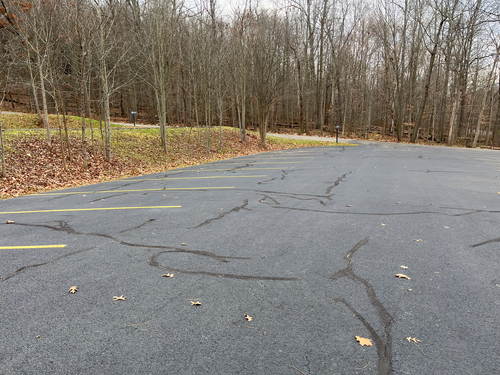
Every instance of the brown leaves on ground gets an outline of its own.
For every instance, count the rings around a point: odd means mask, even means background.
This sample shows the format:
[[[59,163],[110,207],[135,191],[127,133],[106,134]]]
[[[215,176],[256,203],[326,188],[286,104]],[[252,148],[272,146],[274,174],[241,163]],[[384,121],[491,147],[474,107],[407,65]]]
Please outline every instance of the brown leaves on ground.
[[[246,314],[244,316],[247,321],[251,321],[254,319],[252,317]]]
[[[406,280],[411,280],[411,278],[403,274],[399,273],[399,274],[394,275],[399,278],[408,279]]]
[[[409,342],[412,342],[417,343],[422,341],[415,338],[409,337],[408,337],[405,339]]]
[[[69,289],[69,293],[73,294],[77,292],[78,292],[78,290],[77,286],[73,286]]]
[[[262,152],[259,138],[252,134],[247,134],[245,145],[240,142],[239,135],[231,129],[223,128],[222,147],[219,148],[218,129],[213,129],[210,138],[212,143],[209,157],[206,151],[206,128],[200,132],[200,143],[195,129],[175,129],[167,134],[168,150],[167,155],[163,152],[158,129],[124,130],[112,130],[112,159],[109,164],[105,159],[99,130],[94,127],[94,148],[90,136],[90,129],[87,130],[88,169],[83,167],[84,158],[81,143],[81,135],[72,131],[69,136],[73,159],[69,159],[66,141],[63,142],[68,171],[64,171],[61,154],[61,142],[57,131],[52,130],[52,147],[48,146],[43,131],[5,132],[7,178],[0,178],[0,198],[8,198],[58,189],[67,188],[153,173],[215,161]],[[307,147],[307,145],[291,145],[269,139],[267,143],[267,151],[292,148]],[[4,122],[7,116],[3,116]]]
[[[199,301],[191,301],[191,305],[194,306],[200,306],[201,304],[201,302]]]
[[[372,346],[372,341],[369,339],[358,336],[355,336],[356,340],[358,341],[361,346]]]
[[[160,276],[168,278],[173,278],[174,276],[174,274],[167,273],[169,274],[164,274]]]
[[[119,296],[114,296],[112,299],[112,301],[125,300],[127,299],[125,298],[128,298],[123,295]]]

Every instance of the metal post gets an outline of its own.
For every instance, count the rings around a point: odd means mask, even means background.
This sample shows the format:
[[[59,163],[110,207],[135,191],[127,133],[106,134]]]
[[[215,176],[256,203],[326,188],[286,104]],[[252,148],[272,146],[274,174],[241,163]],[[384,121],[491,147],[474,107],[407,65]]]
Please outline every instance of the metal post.
[[[339,127],[337,124],[336,129],[336,143],[338,143],[338,137]]]
[[[131,111],[131,114],[133,118],[134,126],[134,127],[136,126],[137,112],[135,111]]]

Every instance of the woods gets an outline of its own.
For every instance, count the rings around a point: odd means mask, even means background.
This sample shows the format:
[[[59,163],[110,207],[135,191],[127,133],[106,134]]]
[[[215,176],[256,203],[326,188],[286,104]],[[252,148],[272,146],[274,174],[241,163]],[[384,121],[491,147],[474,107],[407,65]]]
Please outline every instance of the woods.
[[[0,0],[0,64],[10,68],[0,70],[0,87],[6,87],[5,100],[15,109],[17,97],[24,96],[45,127],[49,146],[52,139],[47,114],[61,114],[60,137],[64,142],[65,116],[74,114],[82,117],[82,143],[87,144],[86,117],[103,120],[106,160],[111,161],[111,116],[127,116],[135,110],[142,121],[160,125],[163,151],[170,147],[165,128],[173,124],[201,128],[226,125],[239,129],[241,142],[245,142],[245,129],[258,128],[263,148],[268,130],[286,126],[298,132],[333,132],[338,124],[343,135],[366,137],[370,131],[386,135],[392,134],[400,141],[428,140],[450,145],[500,147],[499,55],[500,51],[500,3],[492,0],[292,0],[272,6],[261,6],[250,1],[237,6],[211,0],[195,3],[171,0],[40,0],[22,1]],[[90,146],[95,148],[92,128]],[[65,157],[72,158],[69,147]]]

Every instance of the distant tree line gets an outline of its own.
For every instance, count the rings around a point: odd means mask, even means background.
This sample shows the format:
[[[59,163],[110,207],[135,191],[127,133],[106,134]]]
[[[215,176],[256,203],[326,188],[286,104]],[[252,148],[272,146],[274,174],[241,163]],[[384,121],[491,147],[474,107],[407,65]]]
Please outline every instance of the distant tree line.
[[[104,124],[106,158],[111,158],[110,118],[114,110],[124,117],[135,111],[152,123],[159,123],[163,149],[168,149],[165,127],[171,124],[199,127],[230,125],[240,129],[243,143],[247,127],[259,128],[263,147],[268,129],[286,125],[304,133],[312,131],[331,132],[339,125],[341,133],[365,136],[374,128],[383,135],[393,134],[400,140],[428,139],[452,145],[458,142],[475,147],[479,144],[498,147],[500,143],[499,57],[500,51],[500,2],[493,0],[290,0],[270,8],[249,2],[230,10],[223,10],[217,0],[201,0],[197,4],[174,0],[38,0],[24,1],[0,0],[0,64],[10,69],[0,69],[0,87],[6,87],[6,100],[11,100],[21,93],[28,93],[50,139],[48,112],[60,114],[62,127],[68,112],[82,116],[82,141],[86,143],[87,118],[101,118]]]

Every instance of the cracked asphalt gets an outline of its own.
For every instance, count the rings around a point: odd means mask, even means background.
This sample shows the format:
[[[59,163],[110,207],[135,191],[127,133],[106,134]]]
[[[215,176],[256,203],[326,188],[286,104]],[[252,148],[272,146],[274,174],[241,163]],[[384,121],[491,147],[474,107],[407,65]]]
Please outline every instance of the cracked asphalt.
[[[498,151],[363,142],[357,147],[323,147],[270,152],[146,176],[0,201],[0,374],[288,374],[500,374],[498,343],[500,300],[500,155]],[[372,339],[373,346],[360,346],[354,336]],[[75,294],[68,293],[72,286],[79,288]],[[400,272],[410,279],[394,277]]]

